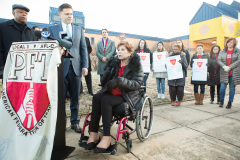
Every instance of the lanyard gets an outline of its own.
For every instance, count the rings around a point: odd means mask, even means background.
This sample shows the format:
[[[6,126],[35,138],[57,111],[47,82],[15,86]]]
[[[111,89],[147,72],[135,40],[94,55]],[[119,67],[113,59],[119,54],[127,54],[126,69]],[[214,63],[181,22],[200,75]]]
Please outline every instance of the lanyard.
[[[104,54],[106,51],[106,47],[108,42],[108,38],[107,37],[106,42],[104,45],[104,40],[102,38],[102,41],[104,49]]]

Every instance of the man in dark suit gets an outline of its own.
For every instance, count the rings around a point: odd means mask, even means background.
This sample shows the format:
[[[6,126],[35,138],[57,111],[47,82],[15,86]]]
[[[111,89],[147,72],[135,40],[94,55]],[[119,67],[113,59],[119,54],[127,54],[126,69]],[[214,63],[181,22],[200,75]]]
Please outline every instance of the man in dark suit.
[[[88,67],[88,75],[86,76],[85,77],[86,84],[88,89],[89,94],[93,95],[92,96],[94,95],[92,87],[92,78],[91,73],[92,69],[91,68],[91,64],[90,53],[92,52],[92,48],[90,44],[90,41],[88,37],[85,37],[86,45],[87,45],[88,55],[89,64]],[[81,82],[81,93],[83,93],[83,89],[82,84]],[[86,30],[83,26],[82,28],[84,32],[84,34]]]
[[[30,11],[28,7],[18,4],[14,4],[12,7],[12,13],[14,17],[13,19],[2,23],[0,23],[0,67],[4,68],[3,67],[5,64],[8,53],[11,46],[12,42],[33,41],[37,41],[37,37],[35,35],[33,30],[26,24],[28,16],[28,12]]]
[[[72,37],[72,41],[73,45],[69,51],[73,54],[74,58],[65,58],[64,61],[64,86],[65,100],[66,98],[66,94],[68,89],[69,89],[70,99],[71,119],[70,117],[71,124],[71,128],[75,130],[75,132],[80,133],[82,129],[79,126],[79,122],[80,120],[78,115],[79,107],[79,98],[81,79],[81,75],[86,76],[88,73],[88,60],[87,49],[86,45],[85,38],[83,31],[80,27],[72,24],[73,18],[73,10],[71,5],[66,3],[60,5],[58,9],[59,15],[61,19],[61,23],[59,25],[55,25],[48,28],[51,34],[54,38],[60,39],[60,33],[62,32],[66,32],[68,36],[68,37]],[[66,121],[66,116],[65,119]]]

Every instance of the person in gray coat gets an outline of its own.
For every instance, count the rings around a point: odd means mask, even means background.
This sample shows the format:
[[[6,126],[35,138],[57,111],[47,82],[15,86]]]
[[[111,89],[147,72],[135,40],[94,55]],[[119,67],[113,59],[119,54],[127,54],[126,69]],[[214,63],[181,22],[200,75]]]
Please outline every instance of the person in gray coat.
[[[171,80],[168,80],[169,90],[170,97],[172,102],[171,105],[174,106],[180,106],[181,102],[183,99],[184,94],[185,78],[185,71],[188,66],[187,60],[186,58],[186,54],[183,52],[179,50],[181,49],[180,45],[176,44],[174,44],[173,47],[173,53],[172,51],[169,55],[169,57],[174,56],[180,55],[181,59],[180,61],[179,59],[179,63],[181,63],[183,72],[183,78]],[[176,96],[178,99],[177,104],[176,101]]]
[[[107,29],[102,29],[102,39],[101,41],[97,43],[96,54],[98,58],[98,63],[97,74],[100,74],[100,80],[104,72],[104,69],[108,61],[112,58],[115,53],[115,42],[109,39],[108,37],[108,33]]]
[[[240,66],[239,68],[240,62],[240,53],[239,49],[236,48],[236,39],[234,38],[229,38],[226,43],[226,47],[220,52],[218,58],[218,62],[221,68],[220,69],[220,84],[221,82],[220,89],[220,102],[219,107],[223,107],[225,95],[226,88],[229,82],[229,100],[227,105],[226,108],[229,109],[231,108],[235,93],[235,86],[239,84],[240,84]]]

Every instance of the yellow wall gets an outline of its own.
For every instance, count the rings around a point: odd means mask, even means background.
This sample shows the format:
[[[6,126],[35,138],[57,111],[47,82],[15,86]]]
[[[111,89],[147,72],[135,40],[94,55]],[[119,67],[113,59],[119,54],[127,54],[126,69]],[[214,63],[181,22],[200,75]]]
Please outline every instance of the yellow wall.
[[[238,30],[239,22],[238,20],[224,16],[222,16],[222,25],[223,35],[226,37],[235,37],[236,39],[236,34]]]
[[[221,16],[216,18],[205,21],[190,25],[189,36],[189,41],[196,41],[208,39],[212,38],[216,38],[217,42],[216,44],[218,45],[222,48],[224,48],[224,45],[227,38],[234,37],[236,38],[237,37],[236,33],[238,32],[238,28],[240,27],[240,22],[236,19],[225,16]]]
[[[189,38],[190,41],[194,41],[201,40],[205,39],[214,38],[218,35],[222,35],[222,17],[219,17],[205,21],[190,25]]]

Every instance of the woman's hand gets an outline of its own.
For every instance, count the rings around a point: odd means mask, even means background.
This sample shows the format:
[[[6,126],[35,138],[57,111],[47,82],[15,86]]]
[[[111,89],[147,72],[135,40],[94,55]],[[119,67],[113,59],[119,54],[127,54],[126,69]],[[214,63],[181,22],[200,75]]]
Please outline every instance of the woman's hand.
[[[232,69],[228,66],[223,66],[222,68],[226,71],[224,72],[228,72]]]
[[[114,80],[110,80],[107,84],[107,89],[110,93],[114,88],[116,88],[118,84],[118,80],[116,79],[112,79]]]

